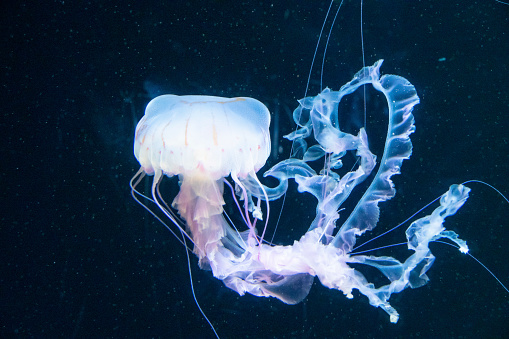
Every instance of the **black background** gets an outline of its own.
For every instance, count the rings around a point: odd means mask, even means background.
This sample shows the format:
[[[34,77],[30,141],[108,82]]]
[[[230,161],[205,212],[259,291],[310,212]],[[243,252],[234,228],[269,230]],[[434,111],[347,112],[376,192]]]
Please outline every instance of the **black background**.
[[[195,94],[256,97],[280,115],[278,127],[280,137],[295,128],[286,113],[303,96],[314,49],[329,3],[325,1],[171,1],[116,1],[102,2],[54,1],[1,3],[2,118],[0,122],[1,147],[0,335],[28,337],[209,337],[213,334],[196,307],[191,294],[185,252],[171,234],[131,199],[128,182],[139,167],[132,153],[134,127],[152,93]],[[422,102],[414,111],[417,129],[413,136],[414,153],[395,180],[399,196],[382,205],[383,214],[375,235],[397,224],[455,183],[471,179],[485,180],[507,194],[509,170],[509,6],[492,1],[431,1],[364,1],[364,40],[366,65],[384,57],[382,72],[403,75],[415,85]],[[394,295],[390,302],[402,315],[398,324],[390,324],[386,313],[369,305],[366,298],[356,294],[352,301],[316,281],[306,301],[293,307],[276,300],[238,295],[198,267],[194,258],[191,262],[197,298],[222,338],[342,337],[505,337],[509,331],[509,295],[479,264],[449,246],[431,244],[437,259],[429,274],[431,281],[424,287]],[[472,183],[473,191],[465,206],[445,224],[468,241],[472,253],[509,285],[507,255],[509,206],[491,189]],[[324,85],[338,90],[362,65],[359,1],[345,1],[332,32],[324,70]],[[296,239],[304,232],[315,206],[308,205],[309,215],[297,217],[304,210],[289,193],[279,228]],[[318,65],[312,75],[309,96],[320,90]],[[378,118],[368,116],[367,131],[380,125]],[[391,239],[384,239],[384,244],[404,240],[403,229]],[[289,142],[277,139],[284,151],[278,160],[288,153]]]

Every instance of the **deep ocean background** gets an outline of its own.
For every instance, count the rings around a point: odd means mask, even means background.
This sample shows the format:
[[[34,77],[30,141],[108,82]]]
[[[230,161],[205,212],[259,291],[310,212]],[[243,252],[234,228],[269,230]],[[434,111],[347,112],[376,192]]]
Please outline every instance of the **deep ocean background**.
[[[135,125],[151,97],[164,93],[254,97],[266,104],[273,114],[276,153],[269,159],[269,166],[288,155],[290,143],[281,138],[295,127],[289,116],[304,93],[313,54],[329,1],[185,1],[15,1],[1,3],[1,132],[0,337],[86,338],[101,337],[210,337],[214,336],[192,299],[185,253],[177,239],[130,198],[129,180],[139,167],[132,151]],[[509,195],[509,6],[494,1],[364,0],[363,27],[366,65],[385,58],[382,72],[402,75],[414,84],[422,101],[414,111],[417,129],[413,136],[413,157],[402,165],[402,174],[394,178],[398,194],[392,201],[381,204],[382,216],[375,235],[396,225],[447,189],[449,185],[471,179],[484,180]],[[394,295],[390,300],[401,316],[398,324],[391,324],[386,313],[369,305],[362,295],[348,301],[340,292],[324,288],[317,279],[308,297],[301,304],[291,306],[274,299],[239,296],[205,271],[198,270],[196,258],[191,260],[196,297],[222,338],[316,338],[349,337],[372,338],[503,338],[509,336],[509,295],[478,263],[448,245],[430,245],[437,259],[429,272],[430,282],[424,287]],[[472,253],[508,285],[509,204],[493,191],[479,184],[471,184],[471,197],[457,215],[447,219],[446,226],[468,241]],[[362,67],[360,28],[360,1],[345,1],[333,28],[324,66],[323,84],[337,90]],[[314,215],[313,198],[299,196],[292,186],[286,200],[276,240],[285,244],[301,236]],[[320,91],[320,66],[324,48],[322,43],[312,76],[308,96]],[[367,131],[387,126],[383,115],[368,115]],[[375,243],[379,246],[404,240],[404,227]],[[351,101],[352,119],[358,119],[363,107]],[[169,201],[174,193],[168,184]],[[374,254],[391,254],[392,249]]]

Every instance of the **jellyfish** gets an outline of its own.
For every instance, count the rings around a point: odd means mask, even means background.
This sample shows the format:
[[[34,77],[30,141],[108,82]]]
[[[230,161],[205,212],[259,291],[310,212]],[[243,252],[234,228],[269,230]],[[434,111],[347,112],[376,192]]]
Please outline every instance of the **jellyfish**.
[[[396,75],[379,75],[383,59],[363,69],[337,91],[327,88],[317,95],[301,99],[293,114],[297,129],[285,137],[293,142],[292,154],[263,173],[279,181],[274,187],[264,186],[257,175],[270,154],[269,111],[260,101],[248,97],[234,98],[165,95],[152,99],[136,128],[134,153],[141,166],[132,181],[133,192],[144,175],[153,175],[151,199],[192,243],[201,268],[208,269],[228,287],[242,295],[246,293],[262,297],[275,297],[288,304],[300,303],[308,294],[316,276],[325,287],[342,291],[347,298],[353,298],[353,289],[367,297],[370,304],[386,311],[392,323],[398,322],[399,315],[389,302],[390,296],[405,289],[423,286],[428,280],[426,273],[433,263],[434,257],[428,246],[430,242],[445,238],[456,244],[462,252],[468,252],[468,246],[457,234],[443,226],[445,218],[455,214],[468,198],[469,188],[463,185],[452,185],[440,199],[440,205],[429,215],[413,221],[406,231],[408,258],[403,262],[389,256],[357,255],[354,250],[357,238],[375,227],[379,217],[379,203],[391,199],[396,193],[391,177],[399,173],[403,161],[410,158],[412,150],[410,136],[415,130],[413,110],[419,99],[414,87],[407,79]],[[356,135],[342,131],[338,116],[347,113],[339,110],[341,99],[365,84],[384,94],[388,105],[389,117],[384,150],[380,160],[370,151],[367,132],[361,127]],[[257,220],[265,220],[265,231],[270,213],[270,202],[283,196],[288,189],[288,180],[293,180],[301,194],[310,194],[316,198],[316,206],[308,206],[316,214],[306,233],[289,245],[276,245],[264,240],[264,233],[257,230]],[[239,229],[224,216],[224,185],[230,186],[246,226],[245,230]],[[369,177],[373,179],[344,222],[339,226],[341,206],[357,186]],[[180,188],[171,205],[160,195],[159,186],[164,177],[178,176]],[[358,264],[374,267],[387,279],[383,286],[375,286],[356,268]],[[349,153],[358,158],[355,166],[349,170],[343,169],[342,158]],[[325,164],[319,171],[315,171],[317,160]],[[226,177],[231,177],[236,187],[231,186]]]

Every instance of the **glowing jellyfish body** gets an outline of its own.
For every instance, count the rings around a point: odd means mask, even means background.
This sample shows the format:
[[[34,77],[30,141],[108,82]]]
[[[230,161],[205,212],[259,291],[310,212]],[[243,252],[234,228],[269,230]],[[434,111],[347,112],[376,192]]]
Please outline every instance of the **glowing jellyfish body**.
[[[135,155],[146,174],[154,173],[153,192],[155,201],[159,202],[157,186],[163,174],[169,176],[180,175],[180,191],[173,204],[185,220],[195,246],[194,250],[200,259],[206,258],[218,248],[219,242],[231,229],[223,220],[223,178],[230,175],[240,184],[239,179],[255,175],[256,171],[263,166],[270,152],[270,140],[269,133],[270,115],[268,109],[260,102],[251,98],[225,98],[209,96],[187,96],[163,95],[154,99],[148,104],[145,115],[140,121],[136,129],[135,142]]]
[[[469,247],[453,232],[444,229],[443,224],[445,217],[455,214],[467,199],[469,188],[454,184],[441,198],[440,205],[428,216],[414,221],[406,231],[408,247],[412,252],[404,262],[388,256],[379,257],[353,254],[356,238],[377,225],[379,213],[378,203],[392,198],[395,193],[391,176],[399,173],[402,162],[410,157],[412,146],[409,136],[415,129],[412,109],[419,101],[414,87],[404,78],[393,75],[380,76],[381,59],[372,66],[364,68],[337,92],[326,89],[316,96],[302,99],[293,114],[298,129],[286,137],[294,142],[294,152],[290,158],[280,162],[265,173],[279,180],[279,185],[273,189],[263,186],[254,173],[262,167],[270,152],[269,115],[264,105],[253,99],[192,96],[161,96],[150,102],[136,130],[135,154],[141,165],[140,173],[155,174],[152,190],[153,199],[178,227],[176,217],[160,196],[158,186],[163,174],[180,176],[180,190],[172,205],[184,220],[202,269],[209,266],[215,276],[241,295],[247,292],[257,296],[272,296],[292,305],[306,298],[316,275],[324,286],[342,291],[348,298],[353,298],[352,290],[356,289],[368,298],[371,305],[380,307],[388,313],[392,322],[398,321],[399,314],[388,302],[391,295],[409,287],[419,287],[427,282],[426,272],[435,260],[428,246],[429,242],[446,237],[466,252]],[[385,95],[389,110],[389,120],[384,152],[371,184],[340,228],[335,227],[342,204],[357,185],[365,180],[376,168],[376,156],[369,150],[367,134],[362,127],[356,136],[342,131],[338,120],[339,106],[341,99],[367,83]],[[290,178],[297,183],[299,192],[307,192],[317,198],[316,215],[307,232],[290,246],[278,246],[262,243],[256,234],[248,212],[260,218],[259,200],[270,201],[284,195]],[[244,219],[249,228],[248,232],[240,232],[230,226],[223,217],[223,178],[229,175],[236,182],[238,195],[244,199]],[[364,264],[378,269],[387,279],[386,285],[376,287],[367,281],[363,274],[349,264]],[[349,151],[358,158],[356,167],[339,175],[341,159]],[[327,165],[318,173],[308,164],[320,159]],[[258,207],[254,204],[253,197],[258,198]]]

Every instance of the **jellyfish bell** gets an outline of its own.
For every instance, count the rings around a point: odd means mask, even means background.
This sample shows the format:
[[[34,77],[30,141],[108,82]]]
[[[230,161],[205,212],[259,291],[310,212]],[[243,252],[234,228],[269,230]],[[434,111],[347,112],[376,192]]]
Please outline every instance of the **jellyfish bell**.
[[[159,171],[168,176],[181,175],[202,175],[215,180],[221,179],[231,174],[241,177],[257,172],[265,163],[270,153],[270,142],[269,133],[270,115],[266,106],[259,101],[252,98],[228,98],[191,95],[187,96],[163,95],[152,100],[148,105],[144,116],[137,125],[135,137],[135,156],[146,173],[150,174]]]

